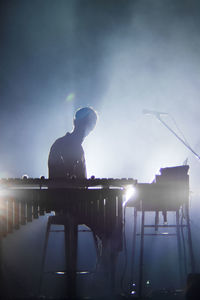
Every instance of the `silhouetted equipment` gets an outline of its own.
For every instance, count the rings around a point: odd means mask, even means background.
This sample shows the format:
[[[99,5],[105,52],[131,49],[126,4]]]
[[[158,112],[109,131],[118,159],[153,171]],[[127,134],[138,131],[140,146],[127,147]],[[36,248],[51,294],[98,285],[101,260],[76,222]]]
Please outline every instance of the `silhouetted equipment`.
[[[43,179],[15,179],[9,178],[11,179],[0,179],[1,212],[0,219],[0,228],[1,236],[5,236],[14,229],[18,229],[20,225],[23,225],[44,214],[53,211],[68,211],[76,213],[81,218],[90,222],[94,217],[98,227],[101,223],[101,228],[105,228],[109,231],[110,226],[115,223],[115,216],[110,215],[116,213],[121,214],[121,197],[124,191],[123,186],[136,184],[136,180],[130,179],[67,179],[63,180]],[[112,199],[118,199],[115,201]]]
[[[134,222],[132,267],[132,275],[134,278],[136,273],[134,269],[135,264],[136,238],[139,234],[140,238],[140,247],[139,268],[138,293],[141,298],[143,286],[144,253],[144,237],[149,235],[158,236],[162,235],[165,236],[171,236],[173,235],[177,237],[177,245],[179,261],[179,269],[181,282],[183,277],[183,263],[184,261],[185,273],[187,273],[185,246],[181,244],[181,237],[183,234],[183,229],[187,229],[188,249],[188,253],[190,260],[190,267],[192,272],[194,272],[195,265],[192,244],[189,215],[189,178],[188,174],[189,166],[183,166],[160,169],[160,175],[156,175],[155,180],[149,184],[137,184],[137,195],[126,205],[134,207]],[[155,212],[155,224],[145,224],[145,212]],[[167,216],[168,212],[172,212],[176,215],[176,220],[175,224],[168,224],[168,220]],[[137,221],[138,213],[141,217],[140,233],[137,233],[138,227],[138,223]],[[144,229],[152,229],[156,230],[152,233],[146,233]],[[165,230],[171,230],[171,228],[175,229],[174,233],[169,233]],[[164,233],[158,232],[158,229],[165,229]],[[159,219],[163,220],[162,225]],[[160,214],[160,213],[162,213],[162,218]]]
[[[78,224],[85,224],[102,240],[111,241],[109,248],[115,254],[109,256],[111,260],[110,267],[110,281],[114,285],[114,278],[116,257],[116,253],[122,250],[123,230],[123,197],[126,191],[125,187],[130,185],[135,187],[135,194],[126,206],[130,207],[134,207],[134,213],[132,269],[131,280],[136,276],[135,265],[136,241],[138,234],[140,238],[139,275],[139,296],[141,296],[143,288],[144,242],[145,235],[160,235],[159,229],[175,229],[175,233],[168,234],[177,236],[177,243],[180,271],[180,276],[183,272],[182,263],[186,258],[182,246],[181,238],[183,235],[183,229],[187,230],[188,245],[188,253],[190,258],[191,272],[194,272],[194,260],[189,218],[189,179],[188,172],[189,166],[179,166],[177,167],[160,169],[160,173],[152,183],[138,183],[133,179],[97,179],[93,178],[89,179],[80,179],[70,178],[57,180],[41,178],[32,179],[27,178],[19,179],[0,179],[0,200],[1,204],[0,227],[1,237],[5,237],[9,233],[43,214],[55,211],[55,217],[49,217],[43,256],[43,270],[44,265],[49,233],[52,224],[60,224],[64,225],[66,248],[67,246],[66,265],[66,269],[70,270],[67,283],[69,296],[75,296],[76,289],[75,282],[76,273],[77,245]],[[155,224],[145,224],[145,213],[150,211],[155,213]],[[175,224],[168,224],[168,212],[172,212],[176,215],[176,220]],[[137,234],[138,226],[138,216],[141,216],[141,221],[140,232]],[[155,229],[154,233],[146,233],[145,229]],[[159,223],[162,218],[163,224]]]

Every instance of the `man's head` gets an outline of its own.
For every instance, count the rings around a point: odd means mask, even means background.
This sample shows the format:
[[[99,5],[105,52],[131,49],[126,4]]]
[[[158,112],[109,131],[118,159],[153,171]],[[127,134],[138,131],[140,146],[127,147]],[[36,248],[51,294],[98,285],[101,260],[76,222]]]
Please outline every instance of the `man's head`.
[[[96,124],[97,120],[97,113],[90,107],[83,107],[85,108],[78,109],[75,114],[74,121],[74,131],[79,134],[82,138],[86,137],[94,128]]]

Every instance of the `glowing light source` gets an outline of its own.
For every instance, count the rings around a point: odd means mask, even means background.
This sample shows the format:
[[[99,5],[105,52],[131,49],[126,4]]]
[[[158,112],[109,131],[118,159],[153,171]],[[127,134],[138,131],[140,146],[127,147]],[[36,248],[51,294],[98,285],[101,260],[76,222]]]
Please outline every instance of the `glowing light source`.
[[[123,202],[123,206],[125,206],[130,199],[132,199],[135,194],[136,191],[134,187],[132,186],[127,186],[126,190],[125,201]]]
[[[131,295],[133,295],[137,292],[133,290],[132,292],[131,290]]]
[[[77,271],[76,273],[80,275],[83,275],[91,273],[90,271]],[[64,271],[57,271],[56,274],[59,275],[64,275],[67,273]]]
[[[75,94],[74,93],[70,93],[66,98],[66,102],[72,102],[75,98]]]
[[[79,271],[75,273],[78,273],[76,274],[83,275],[91,273],[90,271]]]

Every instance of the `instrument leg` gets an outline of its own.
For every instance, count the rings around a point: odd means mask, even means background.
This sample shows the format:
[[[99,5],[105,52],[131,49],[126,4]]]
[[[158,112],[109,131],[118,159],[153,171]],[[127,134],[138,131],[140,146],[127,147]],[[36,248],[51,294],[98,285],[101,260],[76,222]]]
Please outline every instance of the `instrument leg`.
[[[180,281],[181,287],[183,283],[183,279],[182,264],[182,257],[181,244],[180,231],[179,214],[179,210],[176,210],[176,229],[177,239],[178,255],[179,265]]]
[[[132,290],[132,286],[134,282],[134,276],[135,278],[134,270],[135,264],[136,248],[136,242],[137,226],[137,208],[134,208],[134,221],[133,236],[132,251],[131,256],[132,254],[131,270],[131,280],[130,293]]]
[[[191,270],[192,273],[195,273],[195,261],[192,242],[191,230],[190,225],[189,212],[189,208],[187,203],[186,206],[186,219],[188,234],[188,240],[189,254],[190,258]]]
[[[143,262],[144,246],[144,228],[145,216],[145,212],[146,211],[142,210],[142,215],[141,232],[140,247],[140,251],[139,268],[139,288],[138,290],[139,298],[143,297],[142,296],[143,280]]]

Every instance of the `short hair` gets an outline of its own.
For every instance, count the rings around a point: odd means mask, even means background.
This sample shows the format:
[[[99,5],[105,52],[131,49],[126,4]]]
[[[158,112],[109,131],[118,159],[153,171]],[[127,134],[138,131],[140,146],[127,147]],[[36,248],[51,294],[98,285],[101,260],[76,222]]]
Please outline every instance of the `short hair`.
[[[95,127],[97,120],[98,116],[96,111],[91,107],[83,107],[85,108],[81,108],[76,111],[74,119],[74,122],[76,122],[76,124],[83,124],[91,130]]]

